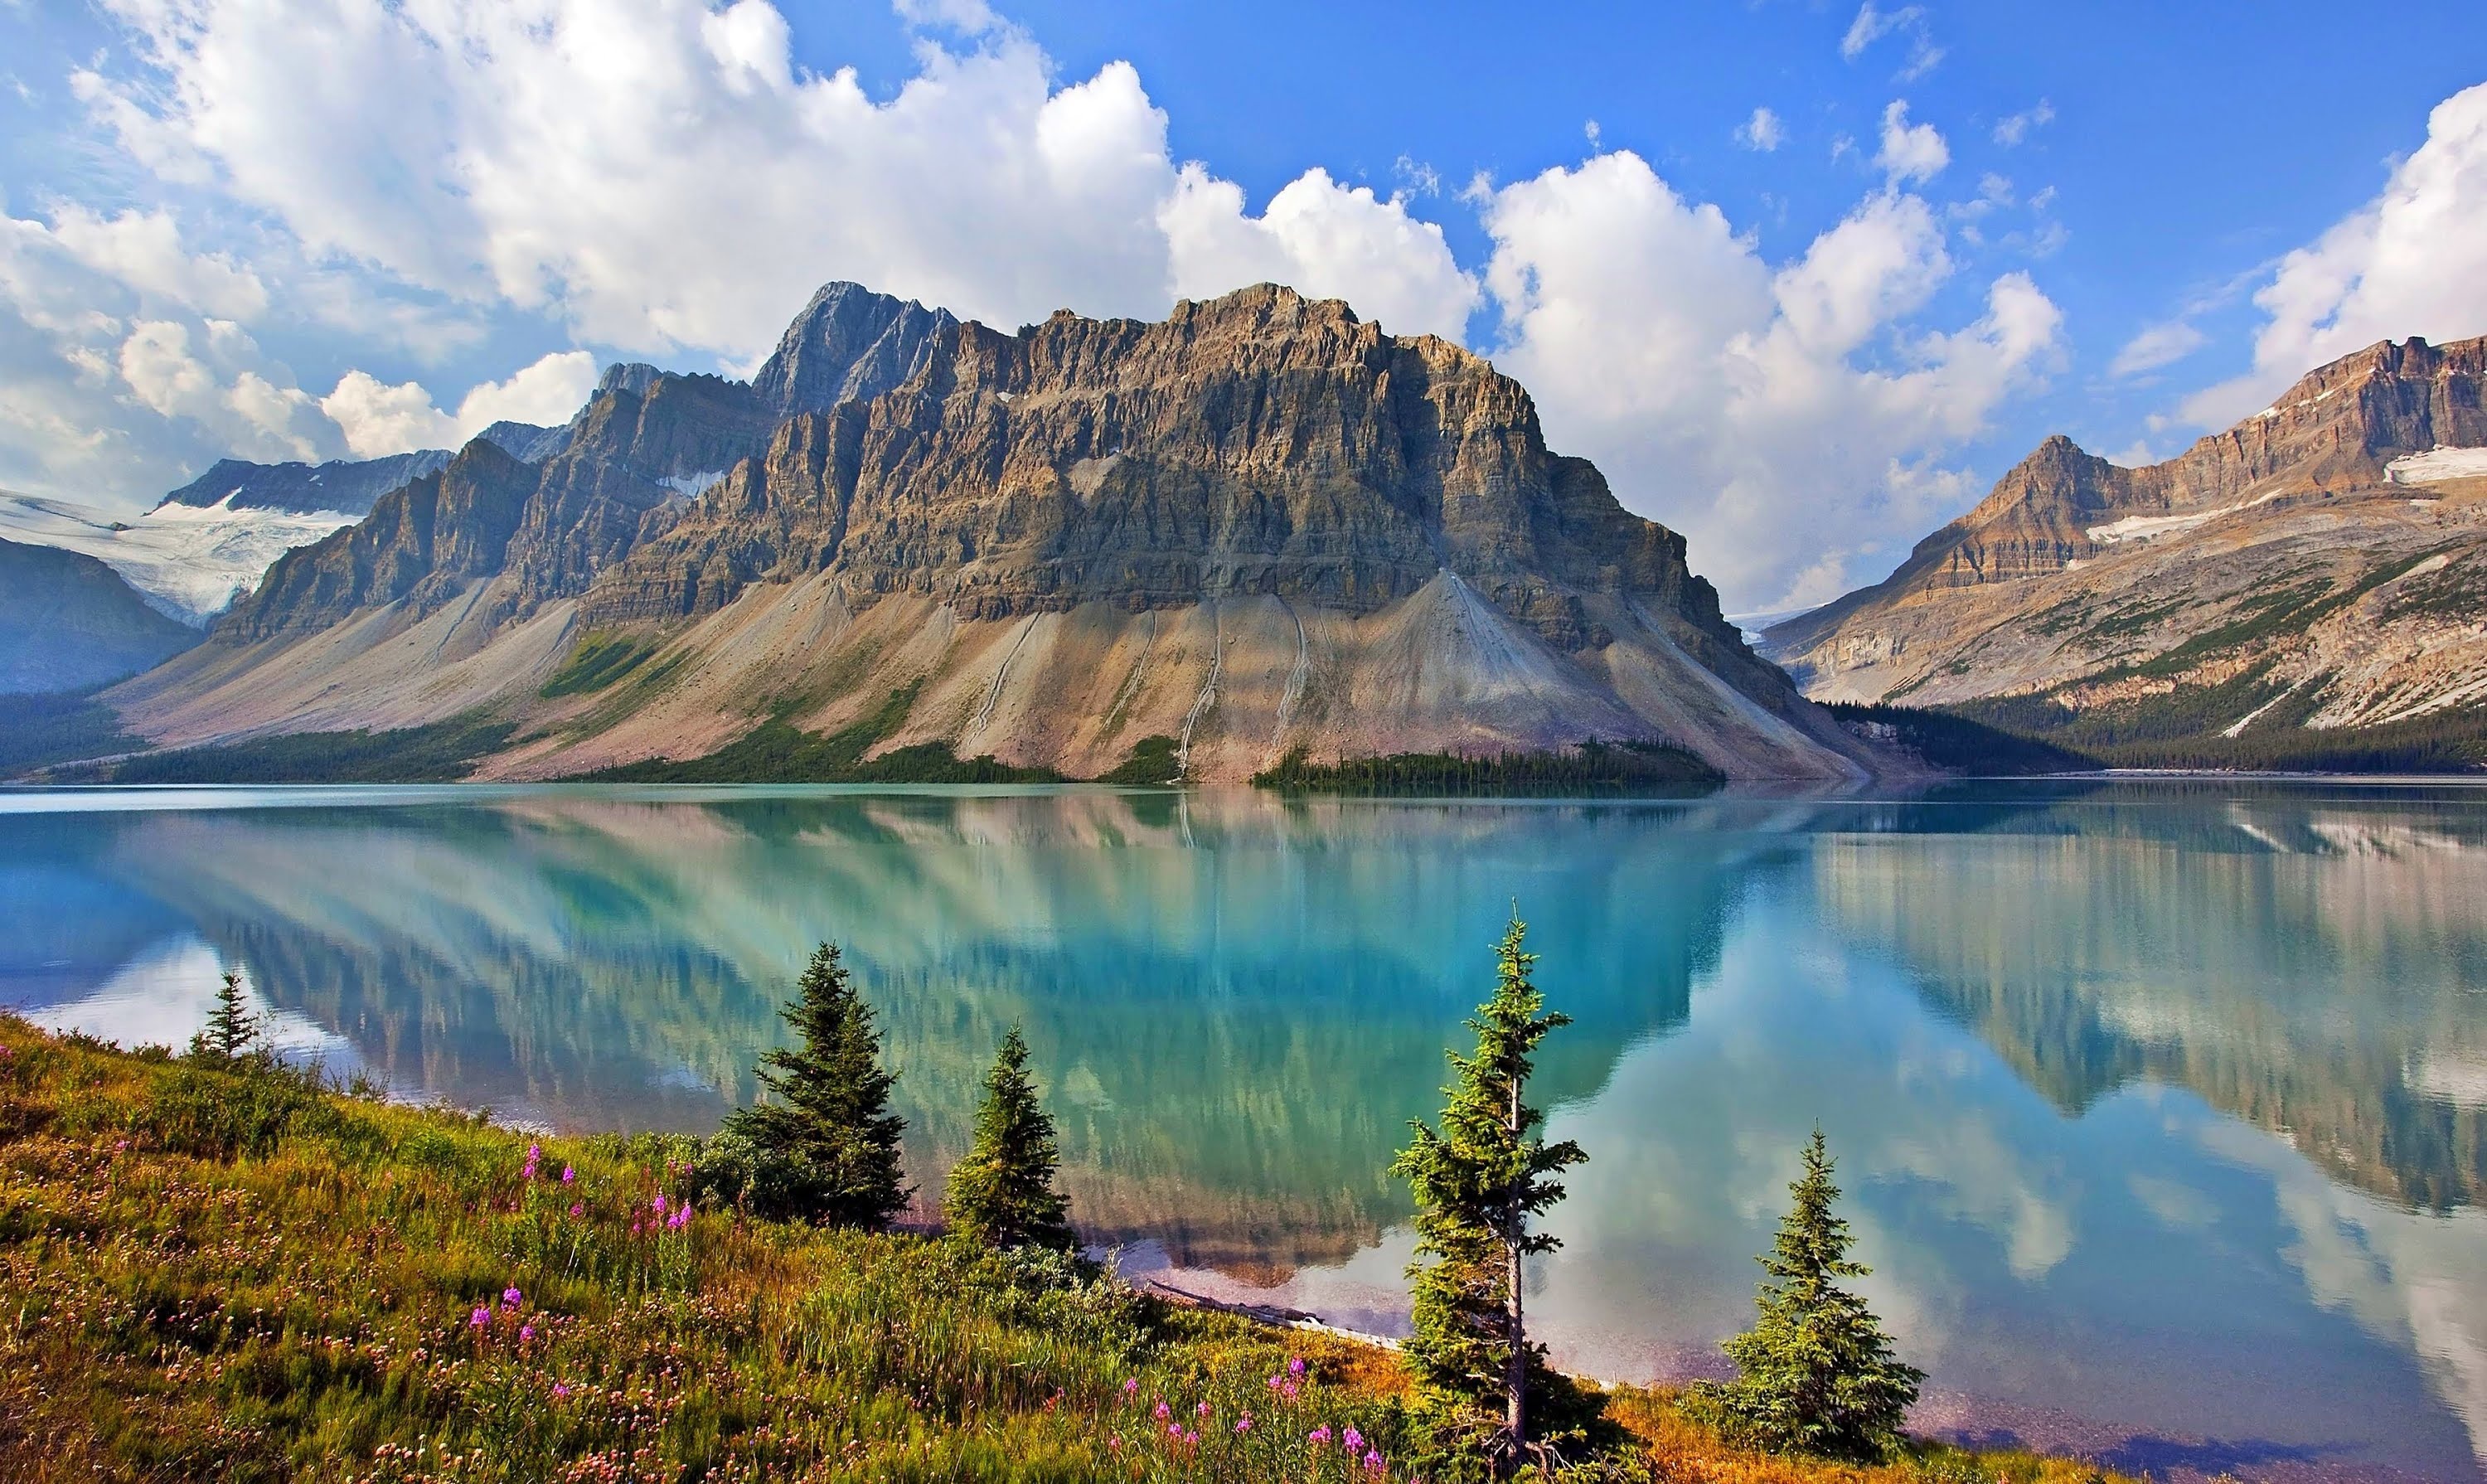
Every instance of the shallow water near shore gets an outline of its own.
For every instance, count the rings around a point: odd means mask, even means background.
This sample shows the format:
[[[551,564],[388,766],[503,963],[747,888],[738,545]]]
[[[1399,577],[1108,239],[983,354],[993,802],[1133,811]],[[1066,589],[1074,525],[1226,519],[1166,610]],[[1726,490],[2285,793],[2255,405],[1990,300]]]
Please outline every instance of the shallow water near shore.
[[[557,1130],[711,1129],[780,1029],[773,1011],[814,941],[838,940],[882,1016],[924,1198],[964,1140],[976,1081],[1004,1027],[1022,1024],[1061,1129],[1076,1219],[1130,1270],[1219,1297],[1279,1302],[1364,1330],[1403,1329],[1409,1207],[1383,1168],[1444,1078],[1441,1052],[1492,982],[1490,945],[1516,900],[1551,1002],[1575,1018],[1540,1060],[1551,1131],[1589,1149],[1551,1224],[1567,1246],[1536,1271],[1530,1311],[1562,1365],[1609,1379],[1715,1374],[1718,1340],[1749,1318],[1752,1284],[1806,1132],[1829,1133],[1877,1308],[1931,1380],[1923,1426],[2083,1447],[2115,1465],[2204,1473],[2487,1477],[2487,788],[2156,779],[1968,785],[1886,799],[1289,801],[1243,792],[639,788],[188,789],[0,793],[0,1006],[133,1045],[187,1039],[224,965],[241,967],[288,1050],[427,1097]]]

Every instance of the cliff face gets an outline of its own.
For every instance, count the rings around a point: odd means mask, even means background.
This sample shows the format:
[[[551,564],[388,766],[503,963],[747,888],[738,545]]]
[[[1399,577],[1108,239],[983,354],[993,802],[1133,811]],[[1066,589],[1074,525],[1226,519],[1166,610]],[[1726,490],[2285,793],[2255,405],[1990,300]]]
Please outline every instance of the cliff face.
[[[853,595],[936,594],[965,619],[1005,619],[1100,602],[1136,612],[1221,598],[1271,596],[1365,614],[1411,595],[1447,569],[1565,648],[1590,641],[1580,592],[1631,593],[1728,643],[1710,586],[1688,572],[1681,538],[1621,510],[1591,464],[1549,454],[1525,391],[1477,358],[1439,339],[1399,340],[1358,321],[1346,306],[1265,286],[1147,324],[1057,316],[1023,338],[952,324],[915,375],[884,396],[796,417],[778,429],[768,451],[677,515],[588,598],[590,622],[694,616],[723,607],[752,581],[834,572]]]
[[[1147,322],[1057,316],[1012,336],[844,284],[816,294],[751,384],[616,367],[555,456],[531,466],[483,443],[380,501],[363,525],[289,557],[219,632],[218,654],[128,691],[132,713],[170,738],[265,726],[407,725],[458,698],[528,722],[505,769],[533,775],[713,749],[773,713],[826,730],[914,698],[887,746],[930,741],[1081,775],[1108,770],[1144,735],[1178,735],[1191,776],[1241,777],[1294,744],[1327,755],[1446,747],[1489,751],[1620,738],[1671,741],[1746,776],[1855,777],[1871,756],[1743,646],[1674,533],[1624,512],[1592,465],[1549,452],[1525,391],[1447,341],[1389,337],[1347,309],[1264,285]],[[550,675],[598,645],[648,660],[612,695]]]
[[[2125,470],[2054,436],[2002,479],[1981,505],[1927,539],[1888,579],[1769,630],[1764,645],[1816,698],[1955,704],[2024,698],[2044,704],[2022,718],[2111,721],[2125,734],[2181,735],[2179,716],[2234,740],[2249,726],[2336,728],[2460,712],[2487,698],[2487,591],[2476,578],[2487,560],[2487,338],[2446,345],[2383,343],[2313,371],[2269,408],[2159,464]]]

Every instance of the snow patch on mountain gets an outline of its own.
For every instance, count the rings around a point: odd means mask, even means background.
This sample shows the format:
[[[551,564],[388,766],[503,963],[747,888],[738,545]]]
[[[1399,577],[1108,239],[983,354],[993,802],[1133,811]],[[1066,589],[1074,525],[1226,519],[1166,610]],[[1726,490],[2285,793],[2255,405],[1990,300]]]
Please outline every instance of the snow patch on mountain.
[[[242,593],[255,589],[270,566],[288,550],[313,543],[359,518],[356,515],[334,511],[304,512],[260,507],[234,509],[231,494],[210,505],[165,504],[129,522],[76,503],[0,491],[0,538],[82,552],[99,559],[120,574],[151,606],[185,624],[203,628]]]
[[[2387,466],[2387,475],[2393,483],[2405,485],[2429,485],[2463,478],[2487,477],[2487,447],[2449,447],[2440,445],[2429,452],[2405,456],[2391,461]]]

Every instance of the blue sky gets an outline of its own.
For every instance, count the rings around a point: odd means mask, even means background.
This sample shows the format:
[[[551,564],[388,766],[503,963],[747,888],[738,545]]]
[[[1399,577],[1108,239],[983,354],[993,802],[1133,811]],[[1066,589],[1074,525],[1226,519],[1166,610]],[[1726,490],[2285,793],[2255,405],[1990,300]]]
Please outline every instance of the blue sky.
[[[325,458],[456,441],[494,415],[563,416],[601,360],[747,370],[815,282],[846,276],[1007,323],[1057,308],[1141,315],[1266,276],[1346,297],[1389,328],[1452,334],[1531,386],[1556,448],[1596,458],[1628,505],[1682,528],[1735,609],[1815,602],[1879,574],[2051,431],[2118,458],[2160,457],[2249,411],[2311,365],[2383,336],[2487,334],[2487,7],[2417,3],[2371,26],[2310,6],[1752,3],[1607,6],[853,3],[670,0],[111,0],[96,5],[0,3],[0,486],[135,509],[218,455]]]

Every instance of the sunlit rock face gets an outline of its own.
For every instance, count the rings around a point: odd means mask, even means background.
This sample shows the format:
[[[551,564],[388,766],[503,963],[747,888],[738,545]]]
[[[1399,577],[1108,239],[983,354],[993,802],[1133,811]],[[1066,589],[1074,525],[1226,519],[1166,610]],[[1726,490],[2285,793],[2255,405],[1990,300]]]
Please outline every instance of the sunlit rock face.
[[[182,744],[250,732],[408,727],[486,709],[520,727],[485,773],[533,778],[715,751],[773,714],[814,733],[841,730],[908,696],[881,748],[931,742],[1082,777],[1108,771],[1150,736],[1178,737],[1188,778],[1237,781],[1299,746],[1321,758],[1414,750],[1527,751],[1610,739],[1669,742],[1732,776],[1850,781],[1897,763],[1838,727],[1744,645],[1674,532],[1623,511],[1593,465],[1548,450],[1527,392],[1480,358],[1439,338],[1390,336],[1345,306],[1264,284],[1146,322],[1061,314],[1010,334],[848,285],[829,285],[809,304],[752,383],[618,367],[540,462],[483,438],[377,502],[361,523],[282,559],[200,655],[111,698],[151,738]],[[548,686],[567,658],[601,642],[642,657],[597,687]]]
[[[2487,697],[2487,337],[2435,348],[2422,340],[2380,344],[2313,371],[2271,407],[2161,463],[2126,469],[2053,436],[2001,479],[1981,505],[1924,540],[1888,579],[1769,630],[1762,644],[1817,699],[1931,706],[2019,699],[2016,721],[2044,728],[2096,715],[2128,735],[2225,738],[2353,729],[2456,714]]]

